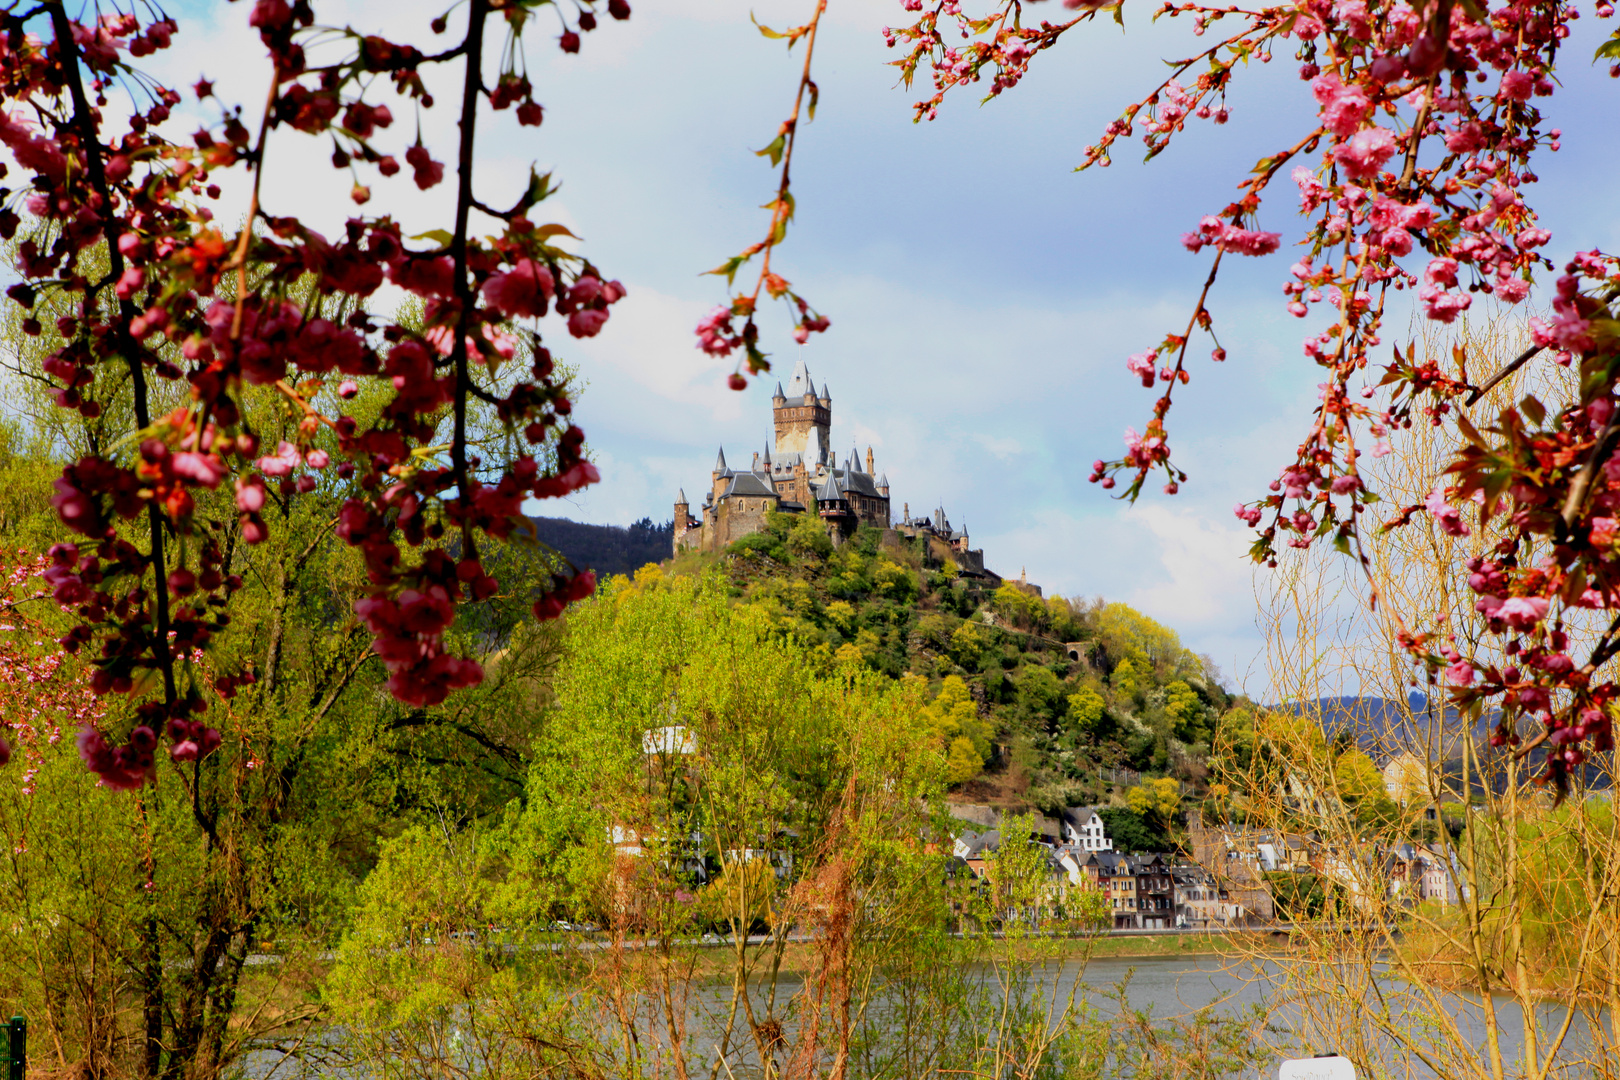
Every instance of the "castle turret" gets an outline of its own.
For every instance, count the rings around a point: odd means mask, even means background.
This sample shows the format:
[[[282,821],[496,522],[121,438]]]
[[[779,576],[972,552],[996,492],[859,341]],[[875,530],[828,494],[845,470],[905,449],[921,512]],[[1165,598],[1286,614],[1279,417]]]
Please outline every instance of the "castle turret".
[[[875,469],[873,449],[869,446],[866,452],[866,473],[869,475],[876,475]]]
[[[772,397],[773,407],[780,408],[785,404],[786,398],[780,381],[779,381],[775,392]]]
[[[885,473],[879,480],[877,486],[880,492],[885,499],[889,498],[890,492],[889,485]]]
[[[718,502],[732,471],[728,468],[722,447],[719,452],[716,464],[712,473],[712,479],[711,488],[707,502]]]
[[[830,391],[824,382],[819,398],[819,402],[822,407],[830,411],[831,403]]]

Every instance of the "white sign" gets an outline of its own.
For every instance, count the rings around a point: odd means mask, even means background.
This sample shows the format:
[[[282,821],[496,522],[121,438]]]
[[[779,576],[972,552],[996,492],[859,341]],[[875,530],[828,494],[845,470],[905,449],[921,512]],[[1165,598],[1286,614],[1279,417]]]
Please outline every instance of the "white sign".
[[[1286,1060],[1280,1065],[1279,1080],[1356,1080],[1356,1073],[1353,1063],[1343,1056],[1332,1055],[1311,1058]]]

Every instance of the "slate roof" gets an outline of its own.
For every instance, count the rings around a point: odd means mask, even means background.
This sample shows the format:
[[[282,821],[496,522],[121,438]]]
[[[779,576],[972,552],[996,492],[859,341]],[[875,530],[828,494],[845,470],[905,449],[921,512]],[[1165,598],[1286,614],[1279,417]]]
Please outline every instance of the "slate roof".
[[[884,498],[871,477],[864,473],[846,468],[842,473],[840,479],[845,490],[871,498]]]
[[[731,481],[723,493],[721,497],[746,496],[763,496],[776,497],[776,492],[768,479],[751,472],[733,473]]]

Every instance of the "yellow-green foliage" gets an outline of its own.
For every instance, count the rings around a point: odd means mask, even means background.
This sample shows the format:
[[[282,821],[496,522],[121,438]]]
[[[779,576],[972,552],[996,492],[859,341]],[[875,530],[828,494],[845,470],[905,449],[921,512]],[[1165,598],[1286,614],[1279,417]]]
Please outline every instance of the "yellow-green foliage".
[[[1004,583],[995,592],[993,602],[996,610],[1016,625],[1028,628],[1042,626],[1048,615],[1048,610],[1042,599],[1009,583]]]
[[[1068,720],[1070,728],[1083,735],[1090,736],[1099,728],[1106,711],[1106,700],[1093,686],[1085,685],[1068,697]]]
[[[1361,751],[1352,749],[1340,754],[1335,762],[1334,776],[1340,797],[1352,804],[1384,793],[1382,776],[1370,757]]]
[[[1162,828],[1174,823],[1181,802],[1180,784],[1175,780],[1167,777],[1148,780],[1126,792],[1127,806],[1134,812],[1157,823]]]
[[[966,683],[958,676],[952,675],[945,678],[938,696],[923,710],[942,745],[950,756],[951,784],[960,783],[978,774],[991,751],[992,728],[988,722],[979,716],[977,705],[970,695]]]
[[[1096,629],[1106,652],[1116,662],[1129,660],[1139,667],[1164,678],[1198,673],[1203,665],[1183,647],[1176,632],[1122,603],[1111,602],[1102,606],[1095,616]]]
[[[1138,677],[1136,664],[1127,658],[1117,664],[1110,677],[1110,684],[1117,698],[1129,703],[1140,691],[1141,685]]]
[[[950,640],[950,651],[953,658],[965,667],[977,665],[982,653],[988,642],[981,630],[971,621],[964,621],[952,632]]]

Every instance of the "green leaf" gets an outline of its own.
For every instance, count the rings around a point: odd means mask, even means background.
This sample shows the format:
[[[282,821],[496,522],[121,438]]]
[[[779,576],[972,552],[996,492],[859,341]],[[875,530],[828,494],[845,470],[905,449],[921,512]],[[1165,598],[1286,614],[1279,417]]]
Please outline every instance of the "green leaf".
[[[811,122],[815,117],[815,113],[819,98],[819,89],[817,85],[814,81],[807,82],[810,98],[808,106],[808,117]]]
[[[551,183],[551,173],[537,174],[531,165],[530,181],[528,188],[520,203],[520,209],[526,210],[547,198],[557,190]]]
[[[1546,409],[1536,397],[1527,394],[1519,403],[1520,409],[1530,420],[1535,426],[1541,426],[1545,421]]]
[[[779,164],[785,149],[785,135],[779,134],[774,141],[765,148],[755,152],[757,156],[769,156],[773,167]]]
[[[751,11],[750,19],[763,36],[769,39],[781,39],[789,36],[758,23],[757,19]]]
[[[447,248],[452,243],[454,238],[450,231],[442,229],[437,229],[413,235],[408,238],[415,240],[432,240]]]
[[[1600,45],[1595,54],[1594,59],[1620,58],[1620,33]]]
[[[1335,536],[1332,542],[1335,549],[1342,554],[1347,555],[1351,553],[1351,549],[1348,535],[1344,532],[1340,530]]]
[[[565,235],[576,240],[580,239],[577,235],[572,233],[567,227],[559,224],[546,224],[535,229],[534,233],[543,240],[559,235]]]
[[[727,277],[728,286],[732,284],[736,273],[748,260],[747,256],[738,255],[729,259],[720,266],[704,273],[704,275],[718,275]]]

